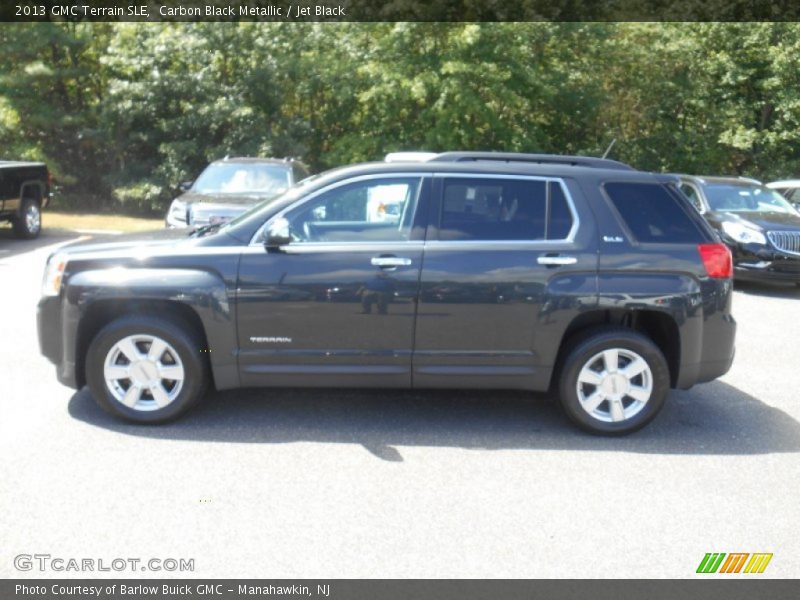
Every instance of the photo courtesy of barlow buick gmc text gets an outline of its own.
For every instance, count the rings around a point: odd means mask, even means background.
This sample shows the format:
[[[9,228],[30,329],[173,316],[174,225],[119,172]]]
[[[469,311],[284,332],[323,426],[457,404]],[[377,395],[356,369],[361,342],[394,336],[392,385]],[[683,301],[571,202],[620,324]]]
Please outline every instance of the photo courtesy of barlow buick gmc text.
[[[333,600],[606,600],[796,600],[800,565],[800,194],[800,10],[787,2],[755,0],[596,3],[550,0],[319,1],[281,5],[248,0],[135,2],[114,0],[83,4],[0,5],[0,521],[0,600],[171,600],[175,598]]]

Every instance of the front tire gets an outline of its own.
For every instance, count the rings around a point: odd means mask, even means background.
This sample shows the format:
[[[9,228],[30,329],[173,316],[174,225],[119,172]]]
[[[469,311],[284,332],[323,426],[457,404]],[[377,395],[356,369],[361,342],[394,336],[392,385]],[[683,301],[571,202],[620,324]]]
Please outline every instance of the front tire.
[[[24,198],[19,213],[12,221],[13,229],[16,236],[21,239],[34,239],[41,233],[41,206],[38,200],[31,198]]]
[[[117,319],[103,328],[91,342],[86,358],[86,379],[93,396],[101,408],[112,415],[132,422],[154,424],[173,420],[191,408],[204,394],[208,381],[208,370],[199,340],[187,327],[162,318],[138,315],[132,315]]]
[[[663,353],[650,339],[632,330],[620,328],[604,328],[588,335],[574,344],[563,363],[559,380],[559,394],[561,405],[571,420],[589,432],[602,435],[618,435],[630,433],[647,425],[662,408],[670,386],[669,369]]]

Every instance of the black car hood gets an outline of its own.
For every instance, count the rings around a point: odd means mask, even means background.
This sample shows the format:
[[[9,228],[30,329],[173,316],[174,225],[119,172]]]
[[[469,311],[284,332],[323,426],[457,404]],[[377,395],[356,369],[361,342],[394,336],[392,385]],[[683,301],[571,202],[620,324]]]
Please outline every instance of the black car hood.
[[[800,214],[781,213],[773,212],[737,211],[735,212],[716,212],[712,215],[719,221],[745,222],[755,225],[763,230],[800,230]]]
[[[189,191],[179,197],[178,201],[188,204],[195,204],[204,203],[213,204],[232,205],[251,206],[257,203],[270,198],[274,198],[277,194],[271,193],[233,194],[218,193],[216,194],[202,194]]]
[[[59,248],[57,252],[68,254],[101,253],[113,253],[135,249],[163,247],[172,247],[185,243],[190,243],[194,238],[190,238],[191,230],[185,229],[160,229],[152,231],[118,235],[94,235],[86,238],[82,238],[75,242]]]

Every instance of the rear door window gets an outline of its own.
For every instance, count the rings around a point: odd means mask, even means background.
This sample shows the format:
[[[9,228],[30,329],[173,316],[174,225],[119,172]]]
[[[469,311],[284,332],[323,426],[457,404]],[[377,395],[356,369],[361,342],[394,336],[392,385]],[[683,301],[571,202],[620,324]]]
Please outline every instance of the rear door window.
[[[662,185],[655,183],[614,182],[604,184],[605,191],[622,220],[636,240],[643,243],[701,243],[707,240],[687,210],[691,210],[688,205],[679,198],[677,194],[673,195]]]
[[[450,241],[530,241],[566,239],[573,226],[574,218],[560,183],[543,180],[488,178],[445,178],[443,186],[443,194],[439,233],[439,240]]]

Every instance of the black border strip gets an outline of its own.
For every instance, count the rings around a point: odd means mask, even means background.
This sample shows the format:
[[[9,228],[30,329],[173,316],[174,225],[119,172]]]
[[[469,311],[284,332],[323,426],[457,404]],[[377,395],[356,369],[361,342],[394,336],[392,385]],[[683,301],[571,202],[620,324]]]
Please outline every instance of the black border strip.
[[[175,21],[212,22],[262,21],[392,22],[399,21],[440,22],[554,21],[571,22],[658,21],[800,21],[800,4],[794,0],[491,0],[321,0],[315,3],[304,0],[93,0],[5,0],[0,7],[0,22],[86,21],[93,22],[126,21],[170,22]]]

